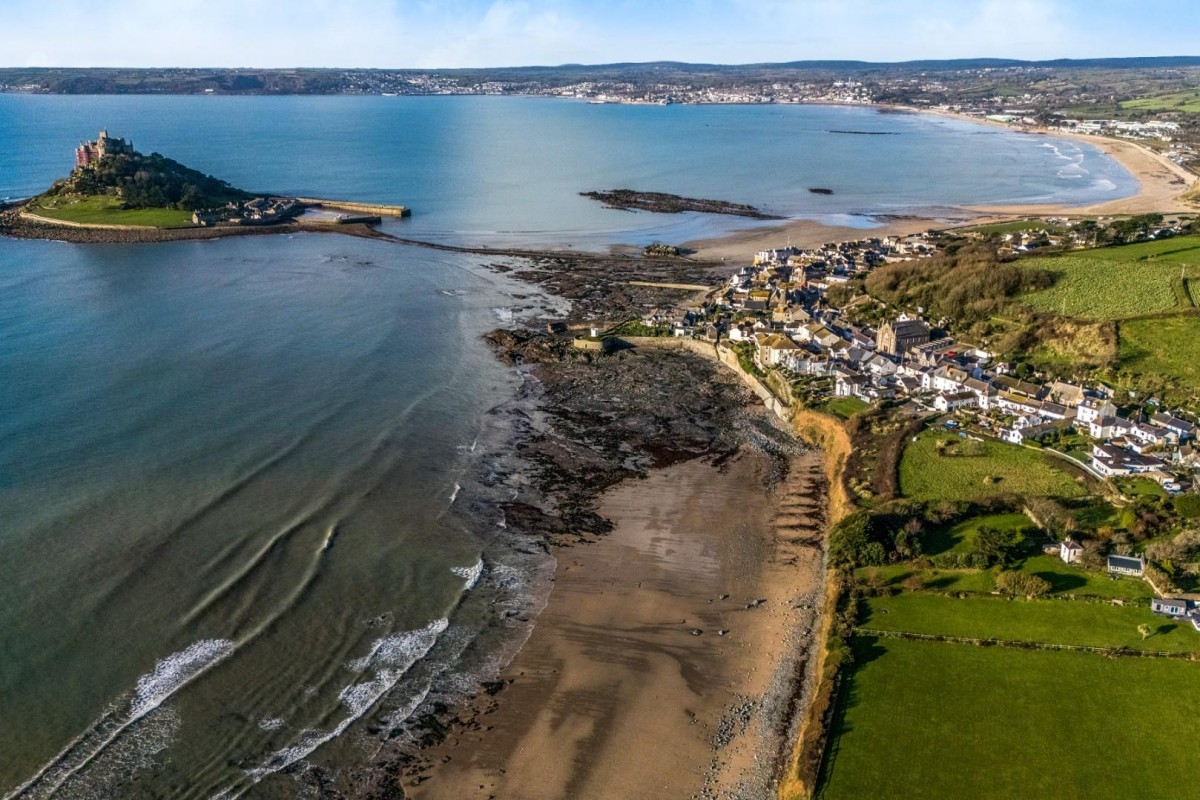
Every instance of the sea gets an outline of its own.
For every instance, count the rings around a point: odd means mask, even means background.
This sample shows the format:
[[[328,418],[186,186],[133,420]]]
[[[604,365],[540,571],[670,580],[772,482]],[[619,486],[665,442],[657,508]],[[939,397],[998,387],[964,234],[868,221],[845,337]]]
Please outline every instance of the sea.
[[[495,361],[481,335],[495,327],[562,313],[562,302],[489,267],[499,259],[332,235],[293,234],[140,245],[88,245],[0,239],[0,798],[312,797],[327,783],[353,796],[357,772],[410,731],[413,721],[494,676],[528,635],[549,590],[554,559],[507,526],[495,502],[519,476],[495,477],[512,442],[513,403],[528,377]],[[881,215],[938,213],[959,204],[1049,203],[1086,204],[1132,195],[1137,183],[1124,168],[1087,144],[928,115],[831,106],[639,106],[514,97],[277,97],[45,96],[0,94],[0,198],[31,197],[71,170],[74,146],[103,129],[249,190],[408,205],[413,216],[383,223],[389,233],[443,243],[602,249],[619,243],[684,242],[762,223],[694,214],[662,215],[605,209],[579,192],[630,187],[752,204],[771,214],[870,229]]]

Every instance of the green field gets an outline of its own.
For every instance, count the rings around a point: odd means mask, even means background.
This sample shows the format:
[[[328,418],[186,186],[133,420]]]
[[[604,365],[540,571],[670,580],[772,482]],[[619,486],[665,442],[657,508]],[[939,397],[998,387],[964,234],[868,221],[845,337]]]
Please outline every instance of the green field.
[[[861,413],[870,409],[871,405],[859,398],[855,397],[840,397],[829,400],[825,405],[825,409],[830,412],[844,419],[847,419],[856,414]]]
[[[936,529],[923,536],[926,555],[937,555],[943,553],[967,553],[973,551],[975,538],[979,529],[985,527],[1006,531],[1021,531],[1035,527],[1028,517],[1019,513],[1007,513],[973,517],[952,526]]]
[[[1059,275],[1054,287],[1024,296],[1023,301],[1036,309],[1084,319],[1111,320],[1187,308],[1191,306],[1175,289],[1181,275],[1193,280],[1200,279],[1200,237],[1190,236],[1124,246],[1084,251],[1059,256],[1025,259],[1022,264],[1051,271]]]
[[[1120,103],[1121,108],[1127,110],[1176,111],[1187,113],[1200,113],[1200,89],[1182,92],[1134,99]]]
[[[823,800],[1012,800],[1016,798],[1054,798],[1058,800],[1099,800],[1186,796],[1195,782],[1194,742],[1200,734],[1200,664],[1179,660],[1107,657],[1088,653],[1036,651],[860,637],[854,641],[855,666],[845,685],[825,767]]]
[[[29,210],[33,213],[54,219],[87,224],[168,227],[191,227],[192,212],[178,209],[121,209],[119,200],[111,197],[91,196],[73,200],[47,199]]]
[[[1148,600],[1154,593],[1144,581],[1131,578],[1114,579],[1101,572],[1089,571],[1065,564],[1057,556],[1037,555],[1026,559],[1017,567],[1020,571],[1038,576],[1050,584],[1052,595],[1065,595]],[[872,576],[883,586],[901,586],[914,575],[920,578],[926,591],[987,594],[995,590],[996,568],[986,570],[930,568],[918,569],[909,564],[894,564],[876,568],[868,567],[857,569],[855,577],[861,583],[870,583]]]
[[[1131,320],[1119,323],[1118,356],[1122,367],[1134,372],[1154,374],[1176,379],[1192,387],[1200,387],[1200,315],[1185,314],[1166,318]],[[1198,285],[1200,281],[1193,281],[1193,286]]]
[[[899,468],[900,489],[903,495],[918,500],[970,500],[1006,495],[1077,497],[1086,493],[1082,483],[1049,461],[1048,457],[1036,451],[995,441],[983,441],[973,446],[978,455],[940,454],[937,449],[937,441],[946,441],[959,448],[961,441],[956,434],[928,429],[905,447]]]
[[[860,625],[870,629],[975,638],[993,638],[1005,640],[1175,652],[1200,652],[1200,635],[1187,622],[1178,622],[1154,615],[1147,606],[1114,606],[1103,603],[1046,599],[1027,601],[988,596],[952,598],[939,594],[918,592],[866,599]],[[1154,634],[1144,640],[1138,630],[1140,624],[1149,624]]]

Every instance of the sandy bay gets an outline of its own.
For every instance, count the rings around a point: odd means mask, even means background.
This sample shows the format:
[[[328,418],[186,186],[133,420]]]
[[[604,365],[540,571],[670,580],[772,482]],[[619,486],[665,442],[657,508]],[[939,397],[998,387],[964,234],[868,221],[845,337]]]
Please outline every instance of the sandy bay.
[[[820,454],[814,452],[793,458],[788,478],[772,492],[765,486],[766,458],[746,452],[721,468],[699,459],[652,472],[646,479],[623,483],[603,496],[598,510],[614,522],[614,530],[597,542],[556,550],[555,586],[532,637],[500,679],[512,682],[498,694],[495,709],[481,718],[482,731],[460,732],[427,755],[437,765],[417,787],[404,787],[414,798],[531,798],[682,797],[727,793],[742,785],[767,788],[786,745],[786,702],[802,675],[823,567],[820,545],[825,511]]]

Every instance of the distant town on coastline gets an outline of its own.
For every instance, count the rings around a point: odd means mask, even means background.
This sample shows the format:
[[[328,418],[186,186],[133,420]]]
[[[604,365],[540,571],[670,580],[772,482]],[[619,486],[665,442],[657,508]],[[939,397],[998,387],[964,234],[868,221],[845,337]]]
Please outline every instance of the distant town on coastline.
[[[747,104],[800,103],[865,104],[955,113],[1012,125],[1104,134],[1161,143],[1169,158],[1181,164],[1196,164],[1200,151],[1200,56],[1030,61],[1003,59],[970,59],[877,63],[858,61],[800,61],[775,64],[727,65],[662,62],[598,65],[429,70],[397,69],[144,69],[0,68],[0,92],[67,94],[173,94],[236,95],[289,94],[405,96],[410,95],[532,95],[574,99],[591,103],[677,104]]]

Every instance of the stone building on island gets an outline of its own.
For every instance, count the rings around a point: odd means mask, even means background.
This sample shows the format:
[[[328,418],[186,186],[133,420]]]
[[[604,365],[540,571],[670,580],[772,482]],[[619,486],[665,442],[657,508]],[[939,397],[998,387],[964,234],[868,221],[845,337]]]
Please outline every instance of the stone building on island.
[[[104,157],[119,154],[132,154],[134,151],[132,142],[120,138],[110,137],[106,130],[100,130],[97,140],[81,143],[75,150],[75,168],[88,166],[97,162]]]

